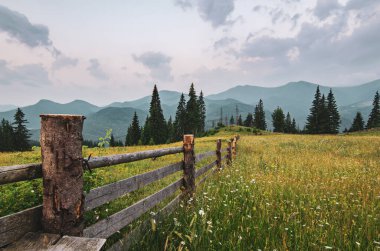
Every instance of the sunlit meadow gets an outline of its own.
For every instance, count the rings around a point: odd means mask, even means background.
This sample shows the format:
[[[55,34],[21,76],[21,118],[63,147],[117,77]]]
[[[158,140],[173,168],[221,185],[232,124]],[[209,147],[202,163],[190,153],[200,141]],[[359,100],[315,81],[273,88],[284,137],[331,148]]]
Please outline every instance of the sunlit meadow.
[[[152,225],[142,238],[137,240],[132,248],[136,250],[323,250],[375,250],[380,248],[380,137],[377,133],[333,136],[287,135],[274,134],[256,135],[246,132],[236,132],[222,131],[217,135],[196,140],[196,152],[199,153],[215,149],[215,141],[219,136],[226,140],[236,133],[242,134],[238,147],[238,155],[231,166],[225,166],[223,170],[214,174],[202,185],[198,187],[195,199],[189,203],[183,201],[175,212],[158,222],[151,221]],[[99,169],[85,173],[85,182],[86,190],[164,166],[182,159],[182,154],[180,154]],[[41,203],[41,180],[20,183],[0,187],[0,217]],[[122,209],[166,186],[180,177],[182,173],[177,173],[164,179],[98,208],[86,213],[86,224],[89,225]],[[31,152],[23,153],[0,153],[0,165],[40,162],[40,154],[38,148]],[[181,145],[177,143],[172,145],[98,149],[84,148],[84,156],[91,154],[97,156]],[[105,247],[107,248],[125,233],[158,211],[166,203],[162,203],[138,220],[110,238]],[[198,168],[212,161],[212,157],[196,164]]]

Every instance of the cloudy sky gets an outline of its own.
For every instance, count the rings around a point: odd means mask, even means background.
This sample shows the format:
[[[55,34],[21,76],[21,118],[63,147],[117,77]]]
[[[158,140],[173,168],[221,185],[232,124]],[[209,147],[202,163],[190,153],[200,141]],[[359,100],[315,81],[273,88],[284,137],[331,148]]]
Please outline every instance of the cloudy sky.
[[[54,1],[50,0],[0,0],[0,104],[30,105],[43,98],[62,102],[83,99],[98,105],[134,99],[150,94],[153,84],[157,84],[160,90],[166,89],[187,92],[190,83],[194,82],[198,91],[202,89],[206,95],[222,91],[239,84],[247,84],[263,86],[278,86],[291,81],[304,80],[331,86],[344,86],[364,83],[380,78],[380,0],[162,0],[158,1],[146,0],[79,0]]]

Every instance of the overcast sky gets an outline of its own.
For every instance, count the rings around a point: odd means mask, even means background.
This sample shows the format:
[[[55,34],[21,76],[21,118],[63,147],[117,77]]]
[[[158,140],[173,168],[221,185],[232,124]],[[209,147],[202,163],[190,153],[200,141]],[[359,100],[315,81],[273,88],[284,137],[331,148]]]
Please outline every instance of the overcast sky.
[[[191,81],[195,83],[197,91],[203,90],[206,95],[219,92],[240,84],[247,84],[263,86],[279,86],[291,81],[304,80],[328,86],[344,86],[364,83],[380,78],[380,0],[374,0],[151,0],[67,0],[63,1],[41,0],[0,0],[0,104],[29,105],[43,98],[65,103],[79,98],[98,105],[104,105],[116,101],[127,101],[149,95],[155,83],[160,90],[174,90],[187,93]]]

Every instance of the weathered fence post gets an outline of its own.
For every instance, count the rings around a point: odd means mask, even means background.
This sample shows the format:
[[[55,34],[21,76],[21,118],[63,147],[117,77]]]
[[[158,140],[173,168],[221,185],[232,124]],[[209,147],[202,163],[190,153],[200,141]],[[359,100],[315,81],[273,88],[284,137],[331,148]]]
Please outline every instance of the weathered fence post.
[[[232,162],[232,144],[231,140],[227,142],[227,163],[229,166]]]
[[[195,165],[194,144],[194,136],[190,134],[183,136],[184,161],[184,173],[183,177],[184,181],[184,188],[183,193],[185,197],[192,197],[195,191]]]
[[[84,207],[83,184],[82,149],[82,133],[84,116],[74,115],[54,115],[40,115],[41,119],[41,133],[40,137],[42,160],[43,182],[43,215],[42,220],[43,230],[48,233],[62,234],[74,236],[81,236],[84,228],[83,219]]]
[[[234,138],[232,140],[232,157],[235,158],[236,158],[236,136],[234,136]]]
[[[221,149],[222,143],[221,139],[218,139],[217,142],[216,147],[217,167],[220,170],[222,168],[221,153]]]

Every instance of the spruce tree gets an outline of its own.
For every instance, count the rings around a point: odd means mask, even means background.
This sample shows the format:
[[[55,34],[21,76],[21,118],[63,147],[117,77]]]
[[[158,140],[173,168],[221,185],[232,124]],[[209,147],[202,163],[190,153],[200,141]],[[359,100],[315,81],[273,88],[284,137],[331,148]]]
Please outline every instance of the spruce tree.
[[[116,142],[113,134],[111,134],[110,143],[109,142],[110,146],[110,147],[114,147],[118,145],[117,144]]]
[[[144,145],[148,145],[152,137],[151,134],[150,121],[149,116],[147,116],[142,130],[141,137],[141,143]],[[128,139],[128,135],[127,133],[127,141]],[[132,134],[133,133],[129,133],[131,136]],[[131,142],[132,142],[132,140],[128,141]],[[127,129],[130,130],[132,129]],[[130,142],[129,144],[131,144]]]
[[[372,110],[369,116],[366,128],[369,129],[373,128],[378,127],[380,126],[380,100],[379,93],[377,90],[375,96],[373,100],[373,105]]]
[[[249,127],[253,127],[254,125],[253,117],[252,113],[248,113],[248,114],[244,122],[244,126]]]
[[[127,132],[126,141],[126,145],[130,145],[128,146],[134,145],[138,145],[139,141],[141,137],[141,129],[139,124],[139,120],[136,112],[135,110],[131,125],[129,127]],[[151,139],[149,138],[150,139],[146,141],[148,141]]]
[[[7,120],[3,119],[2,119],[1,123],[0,132],[1,130],[0,152],[5,151],[11,151],[15,150],[14,143],[14,134],[12,125]]]
[[[330,133],[330,127],[329,112],[327,106],[327,102],[324,94],[323,94],[320,101],[319,108],[319,132],[317,133]]]
[[[291,126],[290,133],[296,133],[300,131],[297,129],[297,128],[295,119],[293,118]]]
[[[20,108],[18,108],[14,116],[13,130],[14,132],[13,136],[14,142],[14,146],[15,150],[21,151],[30,150],[29,139],[30,137],[29,130],[27,129],[25,124],[29,122],[25,119],[25,115]]]
[[[285,116],[282,109],[279,107],[278,107],[273,111],[272,116],[273,131],[276,132],[284,132],[285,128]]]
[[[190,87],[189,94],[188,93],[189,99],[186,105],[186,114],[187,112],[185,127],[185,133],[187,134],[191,134],[198,135],[198,130],[200,123],[200,112],[198,102],[198,100],[193,83],[192,83]]]
[[[242,116],[240,115],[239,115],[237,123],[237,125],[242,126],[243,126]]]
[[[233,115],[231,115],[230,122],[229,120],[230,125],[234,125],[235,124],[235,120]]]
[[[174,141],[174,126],[172,122],[172,117],[170,116],[168,121],[167,124],[168,132],[168,136],[167,143],[170,143]]]
[[[351,128],[348,130],[351,132],[360,131],[364,130],[365,124],[365,123],[362,116],[360,112],[357,112],[357,113],[353,121]]]
[[[285,123],[284,132],[287,133],[292,133],[292,122],[291,117],[289,111],[286,116]]]
[[[254,126],[259,129],[264,130],[266,130],[267,125],[265,119],[265,115],[263,101],[260,99],[258,104],[257,104],[255,108],[254,121]]]
[[[329,120],[328,123],[329,124],[327,132],[333,134],[337,134],[339,131],[340,121],[340,117],[334,95],[331,88],[327,97],[327,102],[328,120]]]
[[[320,133],[320,117],[321,99],[321,95],[320,91],[319,86],[318,86],[315,93],[311,108],[310,109],[310,114],[308,115],[306,124],[305,129],[307,133],[314,134]]]
[[[151,102],[150,105],[149,114],[149,118],[148,125],[149,123],[150,136],[154,143],[155,144],[161,144],[166,143],[167,139],[167,124],[165,120],[161,106],[158,90],[156,85],[154,85]],[[152,143],[151,139],[149,143]]]
[[[174,127],[173,138],[174,141],[177,141],[182,140],[183,135],[185,134],[186,114],[186,103],[185,98],[183,93],[182,93],[177,107],[175,119],[173,127]]]
[[[201,90],[198,100],[199,114],[200,115],[199,120],[199,126],[198,131],[201,135],[202,134],[205,132],[206,116],[206,108],[203,93]]]

